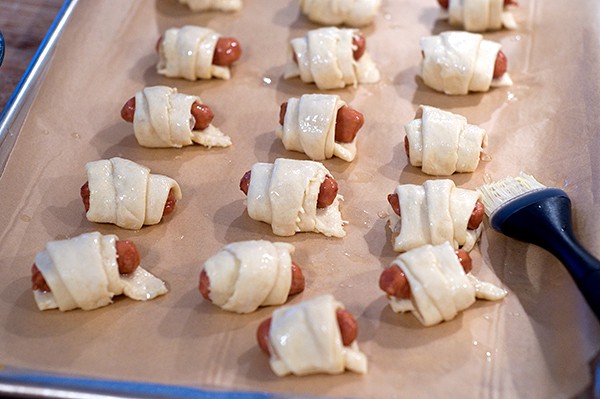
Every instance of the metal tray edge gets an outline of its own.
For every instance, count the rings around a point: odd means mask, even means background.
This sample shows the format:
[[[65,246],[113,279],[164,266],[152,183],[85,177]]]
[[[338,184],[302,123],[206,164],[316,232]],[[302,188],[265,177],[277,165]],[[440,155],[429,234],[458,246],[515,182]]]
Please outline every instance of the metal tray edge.
[[[172,385],[138,382],[96,379],[42,373],[5,366],[0,368],[0,397],[6,396],[21,398],[83,398],[87,399],[98,398],[165,398],[180,399],[197,398],[232,399],[236,398],[243,399],[309,399],[309,396],[293,396],[271,393],[244,391],[222,391]]]
[[[28,112],[28,103],[30,106],[32,98],[36,93],[52,54],[57,41],[63,29],[70,17],[75,7],[79,0],[66,0],[62,6],[19,83],[9,100],[7,104],[0,114],[0,177],[3,172],[23,122]]]

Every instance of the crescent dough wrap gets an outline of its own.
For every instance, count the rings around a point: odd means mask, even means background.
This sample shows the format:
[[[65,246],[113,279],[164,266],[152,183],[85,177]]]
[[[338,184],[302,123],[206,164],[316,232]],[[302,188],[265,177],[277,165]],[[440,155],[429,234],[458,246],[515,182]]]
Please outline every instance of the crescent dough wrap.
[[[209,147],[226,147],[232,144],[230,137],[223,134],[218,128],[211,124],[203,130],[192,130],[195,122],[191,113],[192,103],[202,104],[201,97],[178,93],[177,89],[164,86],[154,86],[145,88],[135,94],[135,109],[133,125],[135,136],[139,144],[144,147],[157,148],[173,147],[178,148],[196,143]]]
[[[479,164],[480,155],[487,143],[487,135],[485,130],[473,125],[468,124],[465,117],[432,107],[422,105],[417,112],[421,117],[413,120],[404,126],[409,144],[409,156],[411,165],[421,167],[423,172],[430,175],[447,176],[457,172],[474,172]]]
[[[291,266],[292,262],[290,254],[294,252],[294,246],[287,243],[277,242],[273,243],[263,240],[258,241],[245,241],[228,244],[220,251],[206,261],[204,265],[204,270],[208,275],[210,283],[210,298],[213,303],[225,310],[240,313],[249,313],[255,311],[259,306],[278,305],[285,303],[290,290],[292,275]]]
[[[50,291],[34,290],[34,298],[40,311],[57,308],[62,311],[66,311],[78,308],[89,310],[105,306],[111,303],[113,296],[124,294],[133,299],[143,301],[151,299],[168,292],[164,282],[154,276],[139,266],[130,275],[119,275],[115,243],[118,237],[114,235],[108,235],[104,236],[97,232],[92,232],[66,240],[48,242],[45,249],[36,255],[35,263],[49,287]]]
[[[280,236],[290,236],[298,232],[318,232],[327,236],[344,237],[343,221],[339,209],[339,201],[343,198],[338,194],[331,205],[321,209],[317,209],[317,200],[321,184],[327,175],[332,176],[328,170],[321,163],[310,161],[303,161],[279,158],[273,164],[267,163],[255,163],[251,170],[251,178],[247,198],[247,208],[249,216],[253,219],[271,224],[273,233]]]
[[[220,35],[212,30],[204,27],[188,25],[180,28],[171,28],[165,31],[159,49],[159,61],[157,65],[157,72],[168,77],[182,78],[193,81],[199,79],[210,79],[214,77],[226,80],[230,79],[230,71],[228,67],[215,65],[212,64],[215,48]]]
[[[517,24],[511,12],[506,10],[504,6],[504,0],[449,0],[448,14],[449,24],[457,26],[463,26],[464,29],[471,32],[483,32],[489,30],[498,30],[504,27],[508,29],[517,29]]]
[[[336,156],[348,162],[352,161],[356,155],[356,138],[350,143],[335,142],[335,133],[337,113],[340,108],[347,104],[336,95],[310,94],[288,100],[283,126],[276,127],[276,135],[281,138],[286,149],[305,153],[313,160],[319,161]]]
[[[339,25],[343,24],[354,27],[360,27],[371,23],[376,15],[381,4],[381,0],[300,0],[300,5],[302,12],[312,21],[324,25]]]
[[[426,245],[399,255],[391,264],[397,265],[404,273],[410,285],[411,295],[410,299],[397,298],[390,295],[389,300],[390,305],[395,312],[402,312],[411,311],[416,318],[425,326],[429,326],[453,319],[458,313],[472,305],[476,298],[491,300],[498,300],[506,296],[506,291],[492,284],[481,282],[471,275],[465,273],[451,244],[446,242],[436,246]]]
[[[439,35],[423,37],[420,42],[424,56],[421,66],[420,74],[425,84],[435,90],[451,95],[467,95],[469,91],[482,92],[488,91],[490,87],[505,86],[513,85],[507,72],[499,78],[493,79],[493,75],[496,58],[501,47],[499,43],[483,39],[483,35],[466,32],[444,32]]]
[[[446,180],[428,180],[421,186],[409,184],[398,185],[395,191],[399,199],[401,218],[392,209],[389,219],[389,226],[392,231],[392,240],[394,251],[403,252],[428,244],[437,245],[449,240],[456,248],[461,247],[469,252],[474,246],[481,232],[481,224],[475,231],[467,228],[471,214],[480,195],[477,191],[457,188],[452,180]]]
[[[305,83],[315,83],[320,90],[342,88],[348,85],[355,85],[359,83],[374,83],[380,81],[380,73],[367,51],[363,54],[359,61],[354,61],[352,38],[356,31],[355,29],[340,29],[333,27],[310,30],[305,37],[292,39],[287,63],[284,74],[285,79],[299,77]],[[297,61],[294,60],[294,54]]]
[[[228,12],[233,11],[237,11],[241,10],[242,6],[242,0],[179,0],[179,2],[183,4],[187,4],[192,11],[202,11],[213,10],[226,11]]]
[[[273,312],[269,336],[269,344],[271,356],[270,365],[274,373],[280,377],[292,373],[296,375],[304,375],[316,373],[326,373],[335,374],[342,373],[346,369],[362,374],[367,372],[367,358],[359,349],[355,340],[348,348],[343,346],[340,332],[336,316],[336,310],[344,306],[330,295],[323,295],[296,305],[279,308]]]
[[[99,160],[86,164],[86,168],[90,193],[89,202],[90,206],[86,214],[88,220],[101,223],[113,223],[120,227],[133,230],[137,230],[143,226],[156,224],[161,221],[165,204],[170,191],[172,190],[176,200],[182,199],[181,190],[176,181],[166,176],[151,174],[148,168],[126,159],[116,157],[109,160]]]

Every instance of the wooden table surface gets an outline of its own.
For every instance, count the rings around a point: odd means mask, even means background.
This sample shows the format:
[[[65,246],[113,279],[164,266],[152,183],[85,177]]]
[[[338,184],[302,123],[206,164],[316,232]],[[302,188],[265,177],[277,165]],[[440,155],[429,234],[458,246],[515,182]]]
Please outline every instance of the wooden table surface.
[[[4,37],[6,45],[4,60],[0,68],[0,111],[4,108],[24,73],[62,5],[64,0],[0,0],[0,31]]]

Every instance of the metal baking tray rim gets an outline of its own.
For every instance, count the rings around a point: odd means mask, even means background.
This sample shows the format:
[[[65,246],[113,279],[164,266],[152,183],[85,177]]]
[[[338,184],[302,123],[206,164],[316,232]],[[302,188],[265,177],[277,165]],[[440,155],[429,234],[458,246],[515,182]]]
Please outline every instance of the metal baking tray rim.
[[[79,0],[66,0],[62,6],[24,74],[5,107],[0,114],[0,176],[2,176],[4,169],[33,99],[43,78],[58,39]],[[0,38],[0,65],[2,61],[2,57],[5,44],[4,40]]]
[[[136,398],[172,398],[176,399],[199,398],[226,399],[275,399],[286,398],[303,399],[316,398],[312,396],[298,395],[292,396],[274,393],[243,391],[226,391],[202,389],[181,386],[151,383],[97,379],[42,373],[5,366],[0,369],[0,397],[33,398],[81,398],[85,399],[108,398],[121,398],[125,399]]]

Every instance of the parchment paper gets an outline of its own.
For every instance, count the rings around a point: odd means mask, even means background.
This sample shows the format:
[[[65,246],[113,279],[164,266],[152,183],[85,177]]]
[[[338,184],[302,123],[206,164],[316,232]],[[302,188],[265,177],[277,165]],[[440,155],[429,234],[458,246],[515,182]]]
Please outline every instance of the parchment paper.
[[[380,272],[395,258],[386,226],[387,196],[398,183],[423,183],[428,177],[407,163],[403,148],[403,125],[412,119],[418,104],[428,104],[456,112],[488,130],[490,161],[481,163],[476,173],[452,176],[458,186],[470,188],[526,170],[544,184],[564,188],[573,200],[575,232],[592,253],[600,257],[600,154],[599,4],[596,0],[562,1],[521,0],[515,14],[520,29],[484,35],[503,44],[515,86],[454,98],[430,91],[416,76],[420,59],[419,37],[449,29],[435,0],[386,0],[374,24],[364,29],[369,51],[383,73],[381,83],[334,91],[367,118],[358,140],[359,154],[352,164],[334,158],[324,162],[341,185],[343,218],[348,221],[346,239],[304,233],[284,239],[273,235],[270,226],[248,218],[238,179],[256,162],[270,162],[279,157],[305,159],[303,154],[286,151],[274,133],[281,102],[304,93],[317,92],[316,86],[282,78],[287,41],[317,27],[299,14],[297,1],[245,0],[243,12],[193,14],[173,0],[81,1],[61,39],[43,85],[30,110],[0,184],[0,361],[9,365],[74,375],[224,389],[354,397],[395,397],[532,398],[573,397],[591,384],[590,363],[600,346],[600,327],[563,266],[544,250],[500,236],[486,225],[479,248],[473,252],[475,276],[503,285],[510,292],[503,302],[478,302],[449,323],[423,328],[412,315],[393,314],[377,285]],[[275,309],[269,306],[247,316],[228,313],[203,300],[196,287],[202,263],[226,243],[249,239],[282,240],[296,245],[295,261],[304,269],[308,287],[291,304],[327,292],[340,299],[359,321],[359,345],[369,358],[369,373],[277,378],[255,343],[255,329]],[[95,230],[135,241],[142,254],[142,265],[169,283],[170,293],[146,304],[119,298],[111,306],[88,312],[37,311],[30,289],[30,265],[48,240],[64,238]],[[79,195],[86,162],[115,156],[126,157],[179,181],[184,194],[174,213],[158,225],[133,231],[87,221]],[[159,84],[175,86],[182,92],[199,95],[216,113],[214,123],[234,139],[231,148],[146,149],[136,144],[131,125],[119,119],[122,104],[142,87]],[[165,78],[155,73],[155,42],[164,29],[189,24],[207,26],[240,40],[244,54],[232,71],[232,79],[194,82]]]

